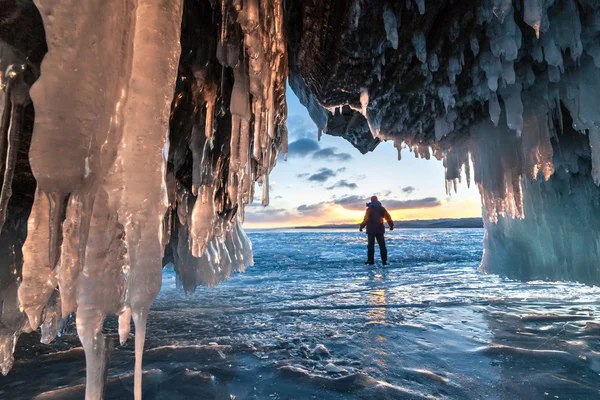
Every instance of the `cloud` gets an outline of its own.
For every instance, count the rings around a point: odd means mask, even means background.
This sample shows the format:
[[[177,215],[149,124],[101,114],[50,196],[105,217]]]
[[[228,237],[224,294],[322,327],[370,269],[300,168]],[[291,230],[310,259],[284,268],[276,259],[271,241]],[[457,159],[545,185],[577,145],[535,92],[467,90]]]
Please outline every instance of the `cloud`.
[[[320,148],[319,144],[315,140],[306,138],[301,138],[289,144],[288,149],[288,157],[305,157],[311,153],[318,152]]]
[[[296,114],[292,114],[287,117],[288,134],[291,141],[292,140],[303,138],[312,138],[317,137],[318,133],[318,129],[314,123],[311,119],[302,115]]]
[[[325,207],[327,207],[326,203],[322,203],[318,203],[310,205],[303,204],[298,207],[297,210],[299,213],[305,216],[307,215],[322,214],[325,212]]]
[[[347,153],[336,153],[336,148],[332,147],[328,147],[317,151],[312,154],[313,159],[318,159],[336,161],[342,162],[351,160],[352,156]]]
[[[383,198],[389,197],[391,194],[391,190],[385,190],[387,191],[379,192],[375,193],[376,196]]]
[[[297,174],[296,177],[301,178],[302,178],[306,177],[310,175],[309,173],[300,173],[302,174]]]
[[[348,209],[357,209],[361,210],[365,208],[365,205],[368,200],[369,199],[362,196],[354,195],[345,196],[340,198],[333,201],[333,203],[341,206]]]
[[[252,222],[256,223],[267,222],[284,222],[289,220],[289,219],[294,216],[284,209],[266,208],[258,208],[259,204],[249,210],[248,208],[250,205],[246,205],[245,222]]]
[[[413,193],[415,190],[416,189],[412,186],[408,186],[401,188],[401,190],[403,193],[408,195],[409,194]]]
[[[321,168],[315,174],[311,175],[308,179],[310,181],[316,182],[320,182],[322,183],[328,180],[328,179],[336,176],[336,172],[328,168]]]
[[[327,190],[332,190],[336,188],[340,188],[357,189],[357,187],[358,187],[356,183],[345,181],[347,180],[340,180],[333,185],[329,187],[327,187]]]
[[[441,201],[437,198],[433,197],[429,197],[425,198],[410,200],[385,200],[385,207],[390,210],[401,210],[423,208],[433,208],[437,207],[441,205]]]
[[[385,208],[389,211],[398,210],[403,210],[423,208],[434,208],[441,205],[441,201],[434,197],[427,197],[427,198],[408,200],[382,199],[380,200]],[[364,197],[355,195],[350,195],[334,200],[333,203],[350,210],[364,210],[368,199]]]

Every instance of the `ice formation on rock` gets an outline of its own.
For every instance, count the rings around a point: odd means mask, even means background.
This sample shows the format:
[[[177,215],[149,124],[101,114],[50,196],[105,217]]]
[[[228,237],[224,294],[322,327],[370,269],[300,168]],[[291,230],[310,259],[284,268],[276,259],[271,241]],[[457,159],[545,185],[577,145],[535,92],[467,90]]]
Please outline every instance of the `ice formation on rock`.
[[[86,399],[102,399],[108,360],[101,327],[107,314],[118,314],[120,342],[126,342],[132,318],[135,325],[135,399],[141,398],[142,357],[148,311],[161,286],[162,266],[172,262],[185,291],[192,291],[199,285],[213,285],[253,264],[251,245],[241,226],[244,206],[254,198],[254,181],[261,180],[268,189],[268,177],[280,150],[287,151],[285,87],[287,65],[283,9],[281,1],[222,1],[215,10],[209,2],[138,0],[117,5],[95,0],[75,1],[36,0],[27,12],[37,11],[45,32],[47,50],[39,71],[17,49],[25,43],[7,44],[0,40],[2,103],[0,153],[5,158],[0,204],[0,226],[5,225],[1,239],[3,258],[11,273],[1,279],[0,360],[4,375],[11,369],[16,341],[20,333],[41,327],[43,343],[49,343],[57,336],[61,319],[76,311],[76,325],[87,359]],[[19,210],[11,198],[21,134],[25,124],[25,107],[35,106],[34,134],[27,138],[28,162],[37,187],[30,192],[29,209]],[[219,29],[198,24],[209,13],[220,19]],[[205,37],[190,36],[190,30],[205,29]],[[22,229],[30,209],[25,240]],[[263,204],[268,204],[268,190],[264,191]],[[16,170],[21,180],[28,171]]]
[[[132,318],[136,328],[135,398],[141,398],[142,354],[148,310],[159,289],[162,266],[173,263],[181,287],[189,293],[199,285],[212,286],[252,264],[251,244],[241,228],[245,205],[254,199],[255,182],[262,184],[262,205],[269,204],[269,174],[280,152],[287,152],[285,78],[322,132],[345,137],[363,153],[373,150],[382,140],[392,140],[399,153],[406,147],[418,157],[442,159],[446,170],[446,188],[449,193],[463,174],[480,188],[487,234],[482,269],[518,278],[570,279],[600,283],[599,175],[600,170],[600,3],[588,0],[485,0],[458,2],[352,0],[313,2],[270,0],[134,0],[117,4],[94,0],[9,1],[0,12],[0,147],[2,186],[0,193],[0,364],[3,374],[9,372],[18,335],[41,327],[43,342],[53,341],[62,319],[76,311],[77,327],[87,358],[87,399],[101,398],[107,366],[102,324],[107,314],[118,314],[120,341],[127,341]]]

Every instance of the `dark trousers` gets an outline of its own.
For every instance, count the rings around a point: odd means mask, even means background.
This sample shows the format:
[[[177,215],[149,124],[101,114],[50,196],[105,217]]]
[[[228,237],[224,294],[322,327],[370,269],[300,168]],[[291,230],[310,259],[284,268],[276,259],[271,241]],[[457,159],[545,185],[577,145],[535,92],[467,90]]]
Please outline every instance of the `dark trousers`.
[[[368,234],[368,263],[374,263],[374,251],[375,241],[376,239],[379,246],[382,263],[387,263],[387,249],[385,243],[384,234]]]

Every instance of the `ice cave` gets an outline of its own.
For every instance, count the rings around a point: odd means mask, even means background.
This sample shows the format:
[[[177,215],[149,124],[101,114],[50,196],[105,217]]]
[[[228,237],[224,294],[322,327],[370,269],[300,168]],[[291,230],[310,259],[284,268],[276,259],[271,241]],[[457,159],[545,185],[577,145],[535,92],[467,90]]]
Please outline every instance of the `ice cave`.
[[[269,175],[281,153],[287,153],[286,84],[292,88],[322,134],[344,137],[363,154],[390,140],[400,150],[407,147],[418,157],[443,161],[447,191],[454,191],[458,180],[468,180],[479,189],[486,232],[480,270],[519,280],[574,281],[589,285],[600,285],[600,2],[596,0],[122,0],[5,0],[0,2],[0,55],[2,187],[0,197],[0,365],[5,376],[15,363],[13,353],[19,336],[41,328],[41,340],[47,344],[56,338],[61,320],[76,312],[76,328],[85,352],[87,372],[85,399],[102,399],[107,366],[102,326],[107,315],[118,315],[118,333],[126,341],[132,320],[135,327],[135,399],[142,398],[142,360],[149,308],[160,290],[162,267],[172,262],[185,292],[202,285],[214,286],[253,264],[252,246],[242,227],[245,206],[253,200],[256,183],[262,183],[262,206],[269,205]]]

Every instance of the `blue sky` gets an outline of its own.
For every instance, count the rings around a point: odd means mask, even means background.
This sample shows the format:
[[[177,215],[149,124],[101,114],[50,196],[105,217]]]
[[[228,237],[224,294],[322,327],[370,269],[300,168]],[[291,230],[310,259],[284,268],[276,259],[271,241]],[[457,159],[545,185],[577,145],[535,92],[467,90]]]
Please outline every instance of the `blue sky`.
[[[363,155],[344,139],[323,134],[321,140],[317,141],[318,131],[305,109],[292,91],[288,86],[287,94],[288,108],[289,152],[286,162],[281,155],[270,177],[270,205],[264,209],[260,204],[260,191],[257,186],[255,202],[247,206],[244,227],[279,227],[333,223],[349,223],[360,222],[364,213],[364,205],[373,194],[377,195],[395,220],[450,218],[481,216],[480,196],[474,184],[469,189],[464,181],[458,186],[458,193],[447,196],[445,190],[444,169],[441,161],[417,159],[407,148],[402,151],[402,161],[397,161],[397,151],[391,142],[381,143],[373,152]]]

